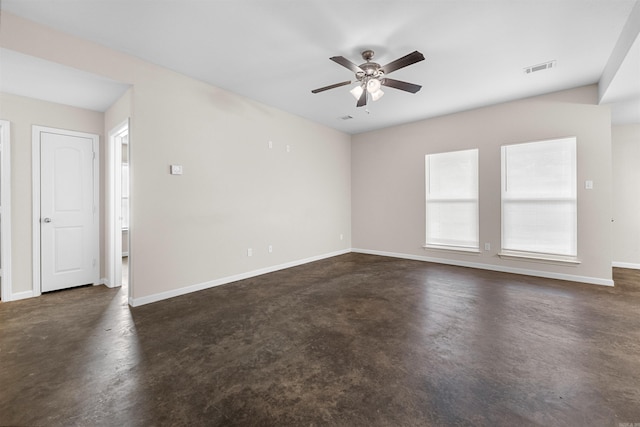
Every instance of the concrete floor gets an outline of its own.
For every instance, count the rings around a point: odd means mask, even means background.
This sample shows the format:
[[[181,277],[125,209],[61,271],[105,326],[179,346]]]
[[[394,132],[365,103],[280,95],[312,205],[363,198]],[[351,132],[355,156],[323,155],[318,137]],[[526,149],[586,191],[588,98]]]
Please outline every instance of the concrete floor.
[[[615,270],[616,288],[603,287],[358,254],[349,254],[132,309],[127,306],[124,292],[100,286],[74,289],[0,305],[0,425],[93,426],[268,425],[413,426],[629,426],[640,422],[640,271]]]

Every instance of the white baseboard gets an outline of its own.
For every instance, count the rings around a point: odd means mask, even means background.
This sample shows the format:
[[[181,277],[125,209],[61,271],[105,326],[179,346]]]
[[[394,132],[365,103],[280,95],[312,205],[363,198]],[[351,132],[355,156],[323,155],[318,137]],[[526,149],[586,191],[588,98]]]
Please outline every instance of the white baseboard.
[[[472,268],[531,276],[570,281],[607,286],[614,286],[613,280],[582,276],[525,269],[455,260],[446,259],[391,252],[352,248],[298,260],[210,281],[185,287],[137,298],[129,298],[129,305],[135,307],[222,285],[301,265],[320,260],[352,252],[366,254],[421,261]],[[9,302],[34,297],[34,292],[31,290],[12,294]],[[640,264],[617,262],[613,262],[611,266],[621,268],[640,269]],[[107,278],[101,278],[96,285],[101,284],[108,286]]]
[[[222,278],[198,284],[188,286],[177,289],[137,298],[129,298],[129,303],[132,307],[136,307],[147,304],[191,293],[234,282],[289,268],[332,257],[345,254],[351,252],[350,248],[338,251],[298,260],[248,272]]]
[[[351,252],[366,254],[376,255],[428,262],[487,270],[531,276],[570,281],[607,286],[614,286],[613,280],[598,278],[534,270],[515,268],[504,266],[486,264],[447,259],[437,258],[407,254],[354,248]]]
[[[615,262],[612,262],[612,267],[622,268],[633,269],[640,269],[640,263],[617,262],[613,261]]]
[[[34,297],[34,294],[32,290],[28,290],[30,291],[16,292],[18,293],[12,293],[10,301],[15,301]]]

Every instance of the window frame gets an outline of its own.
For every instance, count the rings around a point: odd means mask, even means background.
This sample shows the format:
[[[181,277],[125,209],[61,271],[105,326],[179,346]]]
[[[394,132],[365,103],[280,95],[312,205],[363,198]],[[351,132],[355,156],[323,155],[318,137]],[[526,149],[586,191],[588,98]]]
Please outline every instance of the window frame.
[[[427,154],[425,156],[425,217],[425,240],[424,249],[434,249],[468,253],[480,253],[480,244],[479,233],[480,235],[479,207],[480,203],[479,198],[479,182],[480,178],[479,169],[479,162],[480,154],[478,148],[465,149],[443,152]],[[463,152],[475,152],[475,168],[475,198],[463,197],[439,197],[430,199],[429,194],[431,174],[430,162],[430,157],[445,154],[459,153]],[[436,203],[475,203],[475,245],[435,243],[430,238],[429,207],[429,202]]]
[[[501,249],[498,254],[501,258],[510,259],[524,259],[562,263],[579,264],[578,253],[578,209],[577,146],[577,137],[569,136],[544,140],[505,145],[501,146]],[[571,164],[572,172],[571,183],[573,194],[568,196],[541,197],[543,196],[517,197],[505,197],[508,190],[507,161],[507,148],[519,145],[567,142],[572,143],[572,155]],[[572,229],[573,242],[565,242],[568,246],[573,248],[573,253],[547,252],[507,248],[505,242],[508,235],[505,229],[506,225],[505,216],[505,205],[516,203],[530,203],[532,202],[542,205],[556,203],[572,203],[572,209],[575,214],[572,220]]]

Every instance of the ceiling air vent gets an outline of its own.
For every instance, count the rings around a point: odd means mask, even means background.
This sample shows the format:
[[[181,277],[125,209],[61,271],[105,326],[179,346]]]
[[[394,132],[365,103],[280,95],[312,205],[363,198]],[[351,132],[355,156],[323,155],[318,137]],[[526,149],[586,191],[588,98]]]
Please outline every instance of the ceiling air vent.
[[[349,115],[344,115],[346,116],[339,117],[339,119],[344,120],[348,120],[353,119],[353,116]]]
[[[531,66],[524,68],[524,73],[527,74],[557,67],[556,62],[555,60],[548,62]]]

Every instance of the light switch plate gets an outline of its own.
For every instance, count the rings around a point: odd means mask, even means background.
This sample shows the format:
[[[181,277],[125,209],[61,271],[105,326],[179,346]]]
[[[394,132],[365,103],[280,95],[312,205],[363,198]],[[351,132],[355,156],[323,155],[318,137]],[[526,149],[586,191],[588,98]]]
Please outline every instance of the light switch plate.
[[[593,189],[593,181],[591,180],[586,180],[585,183],[585,189],[589,189],[587,190]]]
[[[173,175],[181,175],[183,174],[183,170],[182,165],[170,165],[170,173]]]

